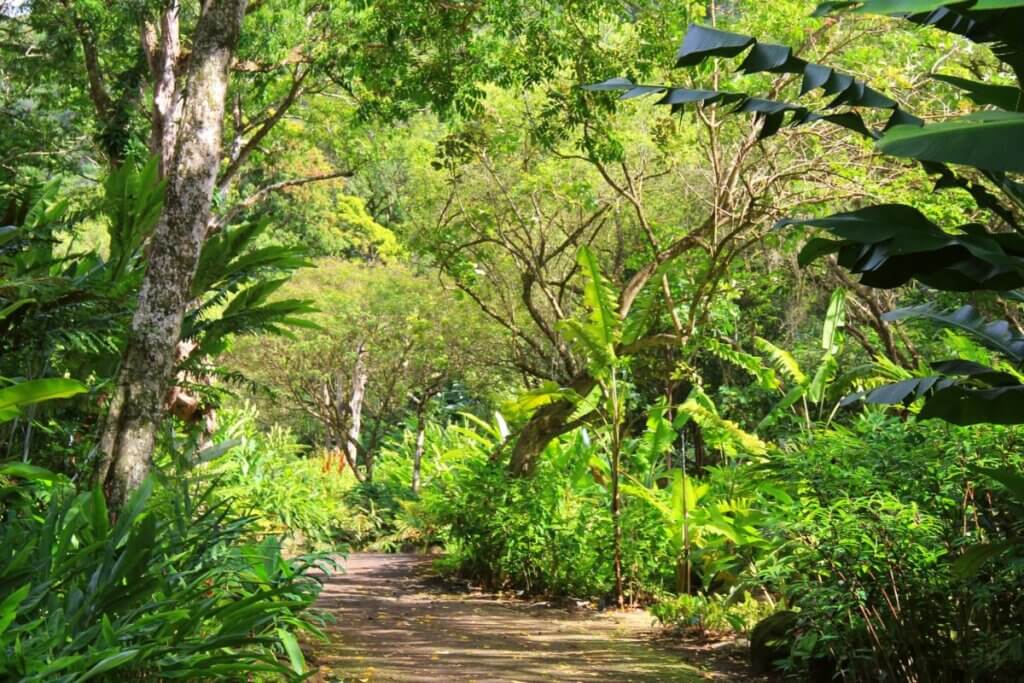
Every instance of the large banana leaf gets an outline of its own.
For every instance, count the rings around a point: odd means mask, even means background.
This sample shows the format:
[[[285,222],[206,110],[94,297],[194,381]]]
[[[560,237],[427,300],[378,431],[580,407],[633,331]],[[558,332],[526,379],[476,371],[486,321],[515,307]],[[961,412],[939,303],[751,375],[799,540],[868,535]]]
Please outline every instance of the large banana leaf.
[[[977,223],[960,226],[960,234],[949,233],[941,229],[912,207],[898,204],[884,204],[818,218],[804,218],[781,221],[780,226],[797,224],[823,228],[840,240],[810,240],[799,255],[802,266],[830,253],[837,253],[839,264],[854,273],[860,274],[862,283],[870,287],[889,288],[900,286],[914,279],[934,288],[949,291],[971,291],[979,289],[1002,291],[1024,286],[1024,238],[1014,233],[990,233]]]
[[[897,126],[886,132],[877,144],[879,150],[889,155],[913,158],[922,161],[961,164],[987,170],[1017,172],[1024,172],[1024,156],[1020,152],[1024,147],[1024,114],[1015,112],[985,111],[921,127],[905,125]]]
[[[959,425],[985,424],[989,423],[1010,425],[1024,423],[1024,386],[997,387],[984,389],[978,389],[958,383],[937,391],[928,398],[918,415],[919,419],[928,419],[935,418]]]
[[[995,106],[1006,111],[1024,111],[1024,93],[1017,87],[1010,85],[1003,85],[973,81],[968,79],[942,74],[931,75],[933,79],[950,84],[964,91],[975,104]]]
[[[646,423],[646,430],[639,440],[638,453],[645,465],[649,467],[655,463],[667,451],[671,448],[677,436],[672,424],[665,416],[666,406],[662,403],[657,403],[650,408]]]
[[[618,340],[621,324],[616,305],[617,299],[614,291],[602,274],[598,261],[592,250],[586,246],[582,246],[579,251],[578,262],[585,275],[584,298],[590,313],[591,324],[597,339],[611,350]]]
[[[949,5],[959,5],[965,9],[978,10],[996,10],[1024,6],[1024,0],[980,0],[961,2],[951,2],[947,0],[861,0],[857,1],[837,1],[821,3],[814,14],[822,14],[836,10],[849,9],[855,12],[891,15],[913,14],[930,12]]]
[[[568,320],[561,322],[560,329],[589,359],[592,371],[599,372],[611,366],[615,360],[615,348],[621,338],[622,324],[617,308],[617,297],[613,288],[604,277],[594,253],[584,245],[579,251],[577,259],[584,277],[584,302],[588,312],[587,321]]]
[[[942,326],[958,330],[978,340],[987,347],[999,352],[1016,363],[1024,363],[1024,337],[1013,331],[1009,323],[1003,320],[993,321],[986,321],[972,305],[966,305],[952,312],[946,311],[932,303],[898,309],[885,314],[884,319],[890,321],[910,319],[924,319]]]
[[[841,328],[845,326],[846,291],[842,288],[837,288],[832,293],[826,314],[822,332],[822,349],[829,354],[838,353],[842,339]]]
[[[810,382],[807,385],[807,394],[811,401],[817,403],[822,401],[826,395],[826,391],[831,382],[837,377],[839,368],[838,363],[835,357],[831,352],[826,352]]]

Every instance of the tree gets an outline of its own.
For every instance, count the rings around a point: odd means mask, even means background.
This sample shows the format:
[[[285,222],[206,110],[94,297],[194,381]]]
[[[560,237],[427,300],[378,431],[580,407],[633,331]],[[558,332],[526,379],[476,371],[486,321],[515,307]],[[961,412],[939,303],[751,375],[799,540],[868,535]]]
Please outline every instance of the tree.
[[[862,183],[848,182],[828,159],[832,156],[859,159],[866,153],[836,136],[791,134],[782,157],[761,144],[774,125],[762,119],[733,126],[710,109],[697,105],[693,124],[671,117],[699,99],[700,90],[639,85],[617,79],[589,86],[568,136],[554,138],[549,154],[563,160],[572,177],[589,183],[591,207],[565,234],[594,249],[620,294],[617,310],[628,326],[618,351],[623,356],[660,349],[674,349],[671,366],[692,367],[703,337],[715,335],[710,320],[717,300],[746,255],[758,248],[773,223],[793,208],[814,206],[863,193]],[[463,225],[479,226],[449,252],[469,258],[450,258],[456,280],[465,273],[472,282],[471,266],[497,271],[496,259],[485,251],[505,250],[528,275],[528,285],[544,293],[534,282],[544,282],[567,300],[541,309],[527,297],[544,298],[523,286],[522,308],[540,310],[548,317],[568,316],[579,301],[580,286],[573,284],[571,267],[554,268],[537,258],[538,253],[558,254],[559,241],[550,246],[527,224],[546,220],[543,204],[528,194],[502,216],[496,209],[517,199],[498,176],[496,208],[470,216],[456,194],[440,225],[447,236]],[[527,475],[540,452],[553,437],[575,428],[573,401],[556,400],[539,407],[522,427],[510,452],[510,470]],[[666,113],[638,135],[607,92],[626,89],[626,98],[662,92]],[[556,383],[586,396],[595,380],[579,362],[567,363]],[[833,51],[846,38],[825,28],[806,29],[802,50]],[[471,138],[461,146],[472,157],[483,153]],[[481,279],[489,286],[513,290],[494,276]],[[784,74],[768,84],[775,91],[789,83]],[[541,332],[554,326],[535,314],[531,315]],[[515,226],[515,230],[493,230],[495,219]],[[531,162],[538,154],[527,147],[522,155]],[[452,181],[455,189],[467,182],[461,174]],[[693,379],[682,374],[677,388]],[[595,215],[592,234],[586,219]],[[725,74],[716,70],[714,77],[724,81]],[[516,270],[506,267],[505,278]],[[507,136],[497,139],[507,146]]]
[[[477,312],[430,281],[399,264],[366,265],[334,259],[319,260],[316,270],[303,271],[283,293],[316,299],[320,311],[310,318],[319,328],[298,334],[295,339],[257,339],[253,343],[239,342],[229,360],[278,395],[288,397],[285,409],[269,410],[267,415],[294,422],[304,415],[314,423],[307,436],[330,452],[337,452],[360,480],[372,481],[376,454],[386,433],[411,415],[416,421],[420,441],[430,404],[442,391],[459,382],[482,393],[495,391],[494,382],[501,379],[491,362],[497,341],[492,326],[478,317]]]
[[[179,341],[184,314],[191,299],[190,292],[210,218],[211,201],[219,167],[222,131],[229,72],[247,5],[246,0],[214,0],[204,6],[196,26],[188,67],[187,82],[183,88],[180,120],[173,126],[167,121],[175,116],[164,108],[159,91],[154,96],[154,118],[162,124],[160,151],[161,166],[167,187],[162,213],[151,236],[147,267],[129,337],[100,442],[102,458],[97,474],[115,507],[123,503],[149,472],[156,430],[164,415],[164,402],[174,369],[174,350]],[[170,59],[167,45],[164,57]]]

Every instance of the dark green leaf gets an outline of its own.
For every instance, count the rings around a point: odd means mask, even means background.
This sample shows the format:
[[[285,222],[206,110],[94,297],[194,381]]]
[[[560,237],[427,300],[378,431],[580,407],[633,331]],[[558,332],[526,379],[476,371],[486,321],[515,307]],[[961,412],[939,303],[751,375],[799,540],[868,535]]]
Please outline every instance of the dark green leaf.
[[[1011,112],[979,112],[943,122],[920,127],[912,126],[897,126],[886,132],[877,144],[879,150],[886,154],[913,158],[918,160],[968,165],[987,170],[1019,172],[1024,171],[1024,156],[1019,151],[1024,148],[1024,114]]]
[[[723,31],[695,24],[691,24],[685,36],[683,43],[677,53],[676,67],[695,66],[710,56],[725,57],[732,57],[739,54],[754,43],[754,39],[748,36]]]
[[[971,100],[979,105],[991,105],[1007,111],[1016,112],[1024,111],[1024,95],[1020,89],[1014,86],[983,83],[949,75],[933,74],[932,78],[952,85],[966,92]]]
[[[933,303],[898,309],[885,314],[884,319],[888,321],[911,319],[925,319],[943,326],[954,328],[975,338],[988,347],[1001,353],[1016,362],[1024,362],[1024,337],[1013,331],[1009,323],[1003,320],[989,322],[985,320],[973,306],[966,305],[953,312],[944,311]],[[947,374],[962,374],[950,372]]]
[[[962,578],[969,578],[975,576],[987,561],[1004,553],[1012,547],[1009,542],[990,544],[978,544],[968,547],[964,552],[952,565],[953,572]]]

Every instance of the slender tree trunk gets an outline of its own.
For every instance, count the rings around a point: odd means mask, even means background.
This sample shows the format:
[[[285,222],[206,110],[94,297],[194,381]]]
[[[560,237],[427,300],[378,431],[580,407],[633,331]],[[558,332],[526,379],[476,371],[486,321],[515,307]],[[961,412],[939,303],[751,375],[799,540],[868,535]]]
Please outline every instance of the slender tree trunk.
[[[357,445],[361,436],[362,426],[362,410],[368,378],[366,363],[368,354],[364,343],[361,342],[357,349],[357,355],[352,380],[352,388],[349,403],[350,425],[346,447],[351,462],[356,464],[359,453]],[[363,458],[366,481],[372,481],[372,465],[370,453],[364,453]]]
[[[620,412],[616,373],[613,367],[610,388],[611,392],[613,428],[612,437],[611,488],[611,511],[613,526],[613,558],[616,598],[617,606],[621,609],[625,608],[622,563],[621,495],[619,483],[620,477],[622,416]]]
[[[701,428],[696,422],[691,421],[689,426],[691,430],[694,447],[694,470],[693,474],[696,476],[703,476],[705,467],[707,463],[706,449]]]
[[[160,177],[168,177],[171,173],[182,103],[181,93],[178,84],[176,68],[181,53],[180,40],[180,0],[172,0],[161,14],[159,34],[153,25],[147,23],[142,30],[143,47],[146,53],[153,81],[153,106],[151,118],[150,151],[160,159]]]
[[[102,456],[97,475],[115,509],[149,474],[156,431],[166,412],[166,397],[174,376],[174,352],[180,336],[183,317],[190,300],[190,290],[209,221],[212,194],[220,159],[223,120],[230,64],[241,31],[247,0],[211,0],[205,3],[194,34],[177,140],[169,170],[164,208],[149,245],[147,270],[142,285],[136,310],[100,444]]]
[[[419,405],[417,411],[417,428],[416,443],[413,460],[412,479],[411,489],[414,494],[419,492],[421,480],[421,467],[425,441],[425,429],[426,425],[425,416],[425,409],[426,401],[424,398]]]
[[[620,448],[616,438],[616,442],[613,448],[613,457],[611,478],[612,500],[613,540],[614,545],[613,560],[614,566],[616,601],[620,609],[625,607],[622,562],[621,498],[619,487]]]
[[[685,431],[682,436],[682,444],[680,462],[683,489],[681,497],[682,507],[682,537],[683,555],[677,563],[677,588],[684,594],[691,594],[692,584],[691,543],[689,531],[689,509],[686,494],[686,486],[688,474],[687,469]]]

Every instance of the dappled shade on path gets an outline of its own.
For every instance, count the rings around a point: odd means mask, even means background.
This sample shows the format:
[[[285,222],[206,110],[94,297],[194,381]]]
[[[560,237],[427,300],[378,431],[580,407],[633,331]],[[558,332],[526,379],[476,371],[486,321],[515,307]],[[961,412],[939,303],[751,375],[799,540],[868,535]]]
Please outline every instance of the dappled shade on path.
[[[318,605],[332,612],[338,621],[330,627],[331,645],[320,648],[315,661],[325,676],[361,681],[638,681],[700,681],[706,676],[675,653],[647,642],[651,619],[643,612],[605,613],[557,609],[541,605],[496,600],[492,597],[445,592],[429,572],[431,558],[411,555],[355,554],[346,561],[346,572],[329,578]]]

